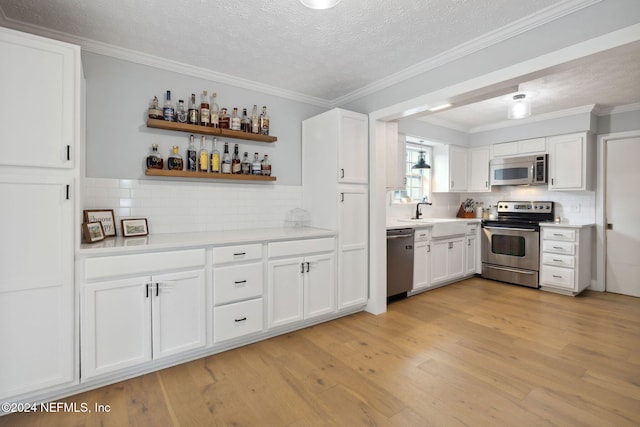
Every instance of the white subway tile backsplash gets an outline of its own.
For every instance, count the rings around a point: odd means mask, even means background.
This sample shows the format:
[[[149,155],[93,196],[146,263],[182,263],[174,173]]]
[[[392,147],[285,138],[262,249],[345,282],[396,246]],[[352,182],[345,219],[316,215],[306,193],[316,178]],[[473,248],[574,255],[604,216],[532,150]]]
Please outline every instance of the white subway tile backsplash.
[[[302,206],[302,186],[261,185],[253,184],[224,184],[208,182],[171,182],[156,180],[125,180],[94,178],[84,178],[83,183],[82,209],[113,209],[119,233],[120,218],[135,217],[148,218],[150,232],[155,233],[190,232],[250,228],[283,226],[287,211]]]

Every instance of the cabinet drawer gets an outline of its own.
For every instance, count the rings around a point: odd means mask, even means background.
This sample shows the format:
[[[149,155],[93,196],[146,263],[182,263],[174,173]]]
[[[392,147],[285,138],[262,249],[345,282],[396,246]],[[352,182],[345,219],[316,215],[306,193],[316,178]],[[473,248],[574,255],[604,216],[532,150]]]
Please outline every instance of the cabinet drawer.
[[[148,274],[167,270],[199,267],[205,265],[205,249],[196,249],[191,250],[137,254],[90,258],[85,261],[85,279],[91,280],[122,275]]]
[[[218,267],[213,270],[213,287],[214,305],[224,304],[233,301],[237,301],[262,296],[263,292],[263,262],[256,263]]]
[[[476,235],[479,225],[477,224],[468,224],[467,227],[467,235]]]
[[[262,331],[263,327],[263,298],[230,304],[213,308],[213,339],[214,343],[218,343],[227,340]]]
[[[541,283],[553,286],[560,287],[568,289],[574,289],[574,270],[572,269],[557,267],[543,265],[541,272]]]
[[[542,233],[543,239],[556,240],[568,241],[575,242],[576,238],[576,229],[568,229],[556,228],[544,227]]]
[[[575,257],[570,255],[565,255],[549,253],[543,253],[542,262],[547,265],[553,265],[562,267],[573,268],[575,267]]]
[[[278,242],[270,243],[268,246],[268,256],[271,258],[285,256],[298,256],[311,253],[335,251],[335,243],[334,238],[323,238],[321,239],[298,240],[292,241]]]
[[[543,251],[546,252],[573,255],[575,254],[575,244],[566,242],[547,240],[543,240]]]
[[[414,234],[414,241],[417,242],[422,241],[426,241],[430,240],[431,228],[424,228],[422,229],[415,229]]]
[[[252,244],[248,245],[240,245],[217,247],[213,249],[213,264],[217,264],[241,261],[257,260],[262,258],[262,244]]]

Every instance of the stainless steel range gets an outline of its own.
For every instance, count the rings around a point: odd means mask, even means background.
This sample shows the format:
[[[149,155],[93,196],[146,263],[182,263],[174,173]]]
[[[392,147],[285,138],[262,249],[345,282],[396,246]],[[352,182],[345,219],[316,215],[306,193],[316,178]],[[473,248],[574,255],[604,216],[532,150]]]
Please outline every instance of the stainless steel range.
[[[554,202],[546,201],[500,201],[497,205],[497,219],[482,220],[482,243],[481,247],[482,277],[535,288],[539,287],[538,275],[539,271],[540,241],[540,222],[553,222],[554,214]]]

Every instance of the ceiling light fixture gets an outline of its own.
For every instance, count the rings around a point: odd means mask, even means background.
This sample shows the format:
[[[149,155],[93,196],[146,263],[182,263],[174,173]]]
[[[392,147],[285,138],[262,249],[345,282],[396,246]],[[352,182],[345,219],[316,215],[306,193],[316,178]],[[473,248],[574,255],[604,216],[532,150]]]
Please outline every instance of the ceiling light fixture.
[[[445,103],[431,108],[427,111],[433,112],[440,111],[448,108],[452,106],[453,105],[449,103]]]
[[[508,111],[508,119],[520,119],[528,117],[531,115],[531,104],[529,99],[526,99],[526,95],[524,93],[520,93],[513,96],[513,100],[509,106]]]
[[[301,3],[308,8],[320,10],[327,9],[331,8],[337,5],[341,0],[300,0]]]

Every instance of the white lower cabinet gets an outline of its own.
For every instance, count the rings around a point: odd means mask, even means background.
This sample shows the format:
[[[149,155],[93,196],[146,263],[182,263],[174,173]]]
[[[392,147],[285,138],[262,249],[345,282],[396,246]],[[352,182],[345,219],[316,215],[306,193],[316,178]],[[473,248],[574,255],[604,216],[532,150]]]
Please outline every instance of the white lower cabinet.
[[[428,289],[431,284],[431,248],[430,233],[429,229],[416,229],[414,235],[414,260],[413,283],[412,291],[419,291]]]
[[[591,226],[576,228],[568,228],[553,226],[541,226],[541,232],[542,238],[541,255],[540,287],[544,290],[549,290],[572,295],[576,295],[589,286],[591,278],[591,249],[593,245],[593,235]]]
[[[257,244],[239,245],[213,248],[213,279],[212,283],[213,291],[213,343],[216,344],[262,331],[264,327],[263,315],[264,309],[263,305],[264,279],[263,244]]]
[[[83,381],[102,375],[194,349],[203,348],[206,344],[205,281],[205,269],[200,268],[163,274],[144,275],[114,280],[97,281],[85,284],[82,289],[81,324],[81,375]],[[177,265],[204,264],[204,249],[171,253],[156,254],[143,254],[142,258],[133,258],[140,262],[148,261],[150,265],[168,260],[175,256]],[[116,266],[125,267],[128,263],[131,271],[143,267],[139,264],[131,263],[128,256],[119,256],[87,260],[85,271],[87,275],[101,274],[101,267]],[[103,274],[116,274],[122,270],[113,269],[108,273],[108,267]],[[163,268],[170,269],[172,264],[168,262]]]
[[[335,239],[315,239],[304,241],[278,242],[269,244],[268,278],[267,283],[268,288],[267,301],[268,310],[267,319],[269,328],[280,326],[334,312],[336,308],[335,245]]]
[[[480,261],[478,232],[479,228],[479,224],[467,225],[467,230],[465,250],[465,275],[473,275],[477,273]]]
[[[431,247],[432,252],[431,257],[431,285],[437,285],[452,280],[463,277],[465,273],[464,256],[465,240],[465,236],[454,236],[454,237],[432,240]]]

